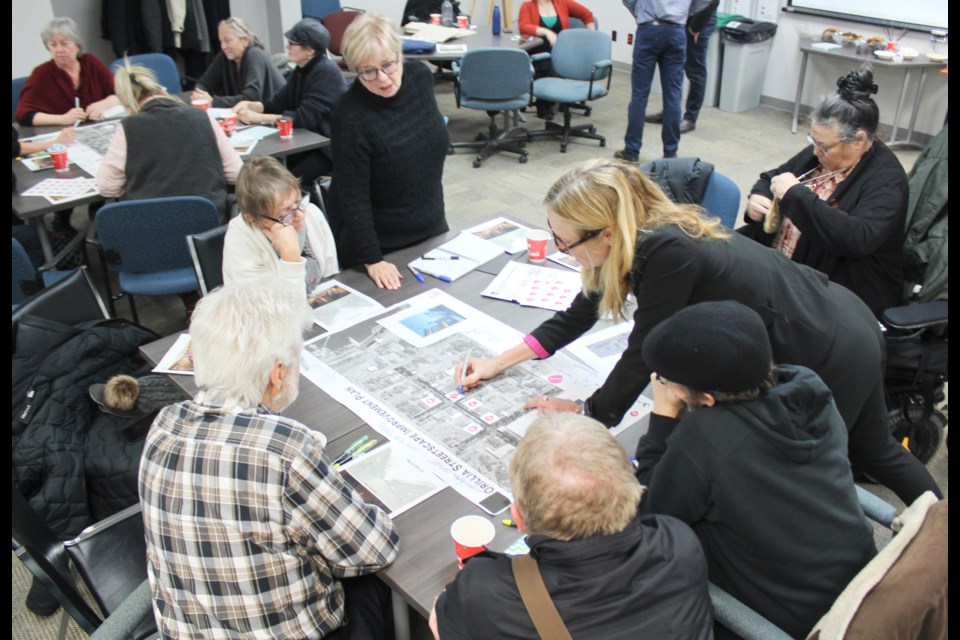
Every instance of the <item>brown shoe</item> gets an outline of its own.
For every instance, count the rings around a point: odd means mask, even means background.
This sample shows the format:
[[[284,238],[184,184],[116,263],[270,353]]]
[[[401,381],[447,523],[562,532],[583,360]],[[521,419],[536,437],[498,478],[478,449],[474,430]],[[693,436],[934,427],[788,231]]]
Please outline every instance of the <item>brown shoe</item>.
[[[614,158],[625,161],[634,163],[638,161],[638,155],[628,154],[625,149],[621,149],[614,152]]]
[[[686,133],[693,131],[696,127],[694,122],[685,119],[680,122],[679,130],[681,134]]]

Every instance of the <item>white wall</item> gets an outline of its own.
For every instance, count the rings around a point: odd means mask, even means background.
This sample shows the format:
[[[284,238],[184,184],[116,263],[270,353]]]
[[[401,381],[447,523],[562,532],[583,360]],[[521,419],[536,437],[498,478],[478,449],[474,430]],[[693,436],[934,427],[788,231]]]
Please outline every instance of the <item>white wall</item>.
[[[49,1],[33,0],[13,0],[12,5],[12,24],[17,26],[12,31],[12,78],[28,76],[34,67],[50,59],[49,54],[41,41],[40,34],[46,23],[53,18],[54,14]]]

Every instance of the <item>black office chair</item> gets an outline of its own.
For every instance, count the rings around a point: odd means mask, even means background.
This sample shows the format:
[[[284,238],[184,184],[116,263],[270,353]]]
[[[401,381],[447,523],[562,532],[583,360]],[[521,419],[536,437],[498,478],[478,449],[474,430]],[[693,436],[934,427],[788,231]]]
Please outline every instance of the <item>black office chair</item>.
[[[223,283],[222,269],[224,240],[228,225],[222,225],[213,229],[196,234],[187,235],[187,241],[194,267],[200,287],[201,295],[205,295]]]
[[[29,315],[51,320],[72,326],[88,320],[103,319],[110,317],[105,304],[92,280],[87,267],[83,266],[54,284],[41,290],[21,304],[12,314],[12,321],[14,325],[22,318]]]
[[[147,638],[156,633],[148,586],[145,591],[142,585],[147,580],[146,551],[140,504],[135,505],[87,528],[77,538],[61,543],[16,488],[12,486],[12,547],[18,557],[64,608],[64,615],[69,614],[85,632],[92,635],[105,621],[86,601],[78,588],[70,569],[71,561],[100,609],[108,618],[115,614],[127,621],[136,620],[131,631],[112,637]],[[61,623],[61,639],[65,631],[65,625]]]

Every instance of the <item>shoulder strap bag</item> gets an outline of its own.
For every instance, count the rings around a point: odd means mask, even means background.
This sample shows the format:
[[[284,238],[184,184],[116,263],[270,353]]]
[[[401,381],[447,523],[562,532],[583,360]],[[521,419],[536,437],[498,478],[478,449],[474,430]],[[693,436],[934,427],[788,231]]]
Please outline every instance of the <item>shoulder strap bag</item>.
[[[511,557],[512,570],[523,602],[540,637],[544,640],[572,640],[572,639],[549,594],[544,583],[536,561],[528,554]]]

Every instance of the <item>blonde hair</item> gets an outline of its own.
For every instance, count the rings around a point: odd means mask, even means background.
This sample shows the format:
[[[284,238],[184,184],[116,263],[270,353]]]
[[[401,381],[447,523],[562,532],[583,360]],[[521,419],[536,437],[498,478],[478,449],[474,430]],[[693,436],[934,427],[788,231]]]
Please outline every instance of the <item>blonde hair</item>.
[[[145,66],[131,64],[128,58],[124,58],[123,64],[119,66],[115,72],[115,94],[129,115],[137,113],[141,110],[141,103],[150,97],[161,96],[175,100],[180,101],[178,97],[170,95],[164,86],[158,82],[153,72]]]
[[[382,54],[396,54],[399,64],[403,64],[402,47],[402,41],[396,24],[389,18],[381,13],[365,13],[351,23],[344,33],[341,48],[342,56],[351,71],[358,72],[358,67],[365,61],[375,55]]]
[[[509,467],[510,483],[516,502],[529,533],[566,541],[616,533],[624,530],[634,518],[644,490],[634,475],[634,469],[622,447],[603,425],[594,419],[570,413],[561,413],[539,418],[532,424],[516,449]]]
[[[218,28],[223,27],[230,28],[238,38],[247,38],[248,43],[263,49],[265,48],[262,42],[245,21],[237,17],[228,17],[218,23]]]
[[[640,235],[665,226],[675,225],[693,238],[728,239],[731,235],[717,218],[703,216],[700,206],[673,203],[658,185],[634,165],[613,160],[595,159],[581,164],[569,170],[552,185],[544,199],[545,206],[555,215],[585,233],[610,228],[612,233],[610,254],[600,268],[583,268],[582,274],[584,293],[601,295],[599,307],[600,313],[623,317],[636,248]]]
[[[300,182],[279,160],[270,156],[257,156],[245,161],[239,173],[236,184],[236,198],[240,213],[257,218],[264,218],[272,216],[277,194],[300,191]],[[245,216],[244,221],[250,222]]]

